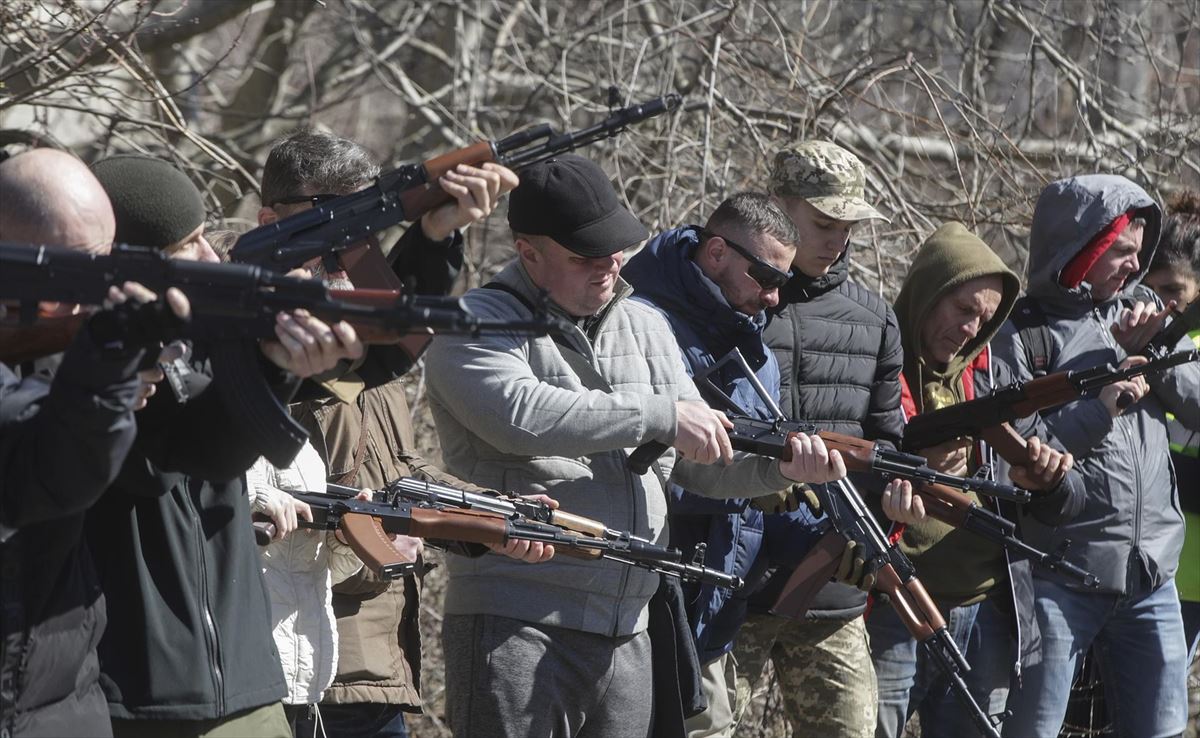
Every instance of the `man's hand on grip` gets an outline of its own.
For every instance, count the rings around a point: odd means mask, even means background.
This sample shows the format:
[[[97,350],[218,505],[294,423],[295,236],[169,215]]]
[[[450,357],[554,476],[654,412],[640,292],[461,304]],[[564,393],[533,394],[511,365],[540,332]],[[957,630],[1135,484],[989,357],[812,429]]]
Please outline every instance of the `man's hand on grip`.
[[[910,524],[920,523],[926,519],[926,513],[923,500],[919,495],[914,494],[911,483],[907,480],[893,479],[886,486],[882,494],[882,509],[885,515],[891,520],[899,523]]]
[[[853,586],[865,592],[869,592],[873,588],[876,578],[874,572],[866,572],[866,562],[861,550],[861,545],[854,541],[848,541],[843,552],[842,558],[832,580]]]
[[[719,460],[729,464],[732,460],[733,449],[726,429],[734,427],[723,413],[712,409],[702,402],[692,401],[677,401],[676,406],[676,436],[673,446],[686,459],[704,464],[710,464]]]
[[[1024,489],[1047,491],[1055,489],[1073,466],[1074,460],[1071,454],[1058,451],[1036,436],[1027,439],[1027,465],[1013,466],[1010,470],[1011,481]]]
[[[1135,404],[1149,392],[1149,386],[1144,376],[1139,376],[1128,380],[1116,382],[1105,387],[1099,392],[1099,398],[1114,419]],[[1148,358],[1140,356],[1131,356],[1119,364],[1121,368],[1147,363]]]

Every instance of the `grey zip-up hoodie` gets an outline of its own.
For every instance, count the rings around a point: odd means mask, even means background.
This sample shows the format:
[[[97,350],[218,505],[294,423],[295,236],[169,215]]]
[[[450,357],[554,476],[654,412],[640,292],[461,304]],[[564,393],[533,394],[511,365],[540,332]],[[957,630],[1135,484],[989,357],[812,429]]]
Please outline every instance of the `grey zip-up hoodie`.
[[[1065,539],[1072,541],[1067,559],[1099,577],[1101,590],[1135,596],[1153,591],[1175,575],[1185,533],[1177,485],[1169,456],[1165,412],[1172,411],[1189,428],[1200,428],[1200,366],[1193,362],[1148,378],[1152,392],[1118,418],[1112,418],[1098,397],[1083,398],[1042,414],[1051,432],[1075,457],[1086,484],[1085,510],[1071,521],[1052,528],[1025,514],[1021,524],[1027,542],[1044,550],[1053,550]],[[1045,316],[1051,339],[1048,373],[1087,369],[1110,361],[1114,365],[1128,357],[1109,331],[1130,298],[1154,299],[1149,291],[1137,287],[1153,255],[1160,232],[1161,210],[1144,190],[1121,176],[1089,175],[1054,182],[1043,191],[1036,206],[1031,231],[1027,291]],[[1094,303],[1088,282],[1071,289],[1059,284],[1060,273],[1100,230],[1131,209],[1146,220],[1139,271],[1127,281],[1121,294],[1103,303]],[[992,345],[995,352],[1017,370],[1020,381],[1032,377],[1028,357],[1019,332],[1010,320]],[[1040,569],[1036,575],[1054,578]]]
[[[667,545],[666,499],[659,473],[689,489],[708,496],[753,497],[790,487],[774,459],[742,456],[731,465],[702,466],[678,459],[671,448],[651,470],[639,476],[629,470],[627,452],[648,441],[674,442],[676,400],[702,400],[685,367],[670,325],[655,308],[626,298],[632,289],[620,280],[617,293],[586,333],[577,327],[565,338],[593,367],[613,391],[595,388],[589,378],[577,376],[552,338],[503,335],[478,337],[437,336],[426,357],[428,395],[448,472],[481,486],[515,494],[548,493],[565,511],[604,521],[611,528],[628,531],[662,545]],[[450,614],[490,614],[610,636],[631,635],[647,628],[647,604],[659,585],[657,574],[611,562],[558,556],[537,566],[490,554],[477,558],[449,557],[445,611]],[[463,298],[473,313],[485,319],[528,319],[529,311],[513,295],[494,289],[475,289]],[[519,262],[512,263],[495,279],[534,302],[538,292]]]

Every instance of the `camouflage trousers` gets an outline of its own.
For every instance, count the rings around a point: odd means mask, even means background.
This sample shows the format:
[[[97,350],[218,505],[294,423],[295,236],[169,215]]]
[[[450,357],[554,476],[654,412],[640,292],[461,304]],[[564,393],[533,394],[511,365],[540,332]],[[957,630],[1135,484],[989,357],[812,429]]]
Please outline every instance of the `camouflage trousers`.
[[[877,685],[864,621],[861,616],[849,621],[831,620],[790,620],[767,615],[751,615],[739,632],[734,650],[737,663],[737,697],[734,712],[735,725],[743,718],[750,703],[769,688],[761,677],[768,660],[772,663],[781,692],[782,700],[794,736],[829,738],[870,738],[874,735],[877,718]]]

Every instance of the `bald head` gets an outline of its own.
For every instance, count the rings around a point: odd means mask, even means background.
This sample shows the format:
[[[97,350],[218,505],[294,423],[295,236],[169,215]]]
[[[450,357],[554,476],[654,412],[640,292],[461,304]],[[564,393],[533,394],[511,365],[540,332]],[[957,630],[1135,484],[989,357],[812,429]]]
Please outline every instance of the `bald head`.
[[[115,235],[115,221],[112,208],[103,188],[84,163],[65,152],[45,148],[31,150],[0,163],[0,240],[64,246],[93,253],[108,253]]]

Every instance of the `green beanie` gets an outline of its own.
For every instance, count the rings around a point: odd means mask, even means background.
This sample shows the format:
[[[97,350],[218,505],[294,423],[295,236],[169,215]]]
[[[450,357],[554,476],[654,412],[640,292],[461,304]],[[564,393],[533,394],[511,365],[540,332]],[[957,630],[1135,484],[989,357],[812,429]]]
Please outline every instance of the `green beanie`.
[[[90,167],[110,198],[116,221],[116,242],[161,249],[179,241],[191,233],[204,222],[206,214],[202,195],[185,174],[164,160],[142,155],[119,155],[96,162]]]

